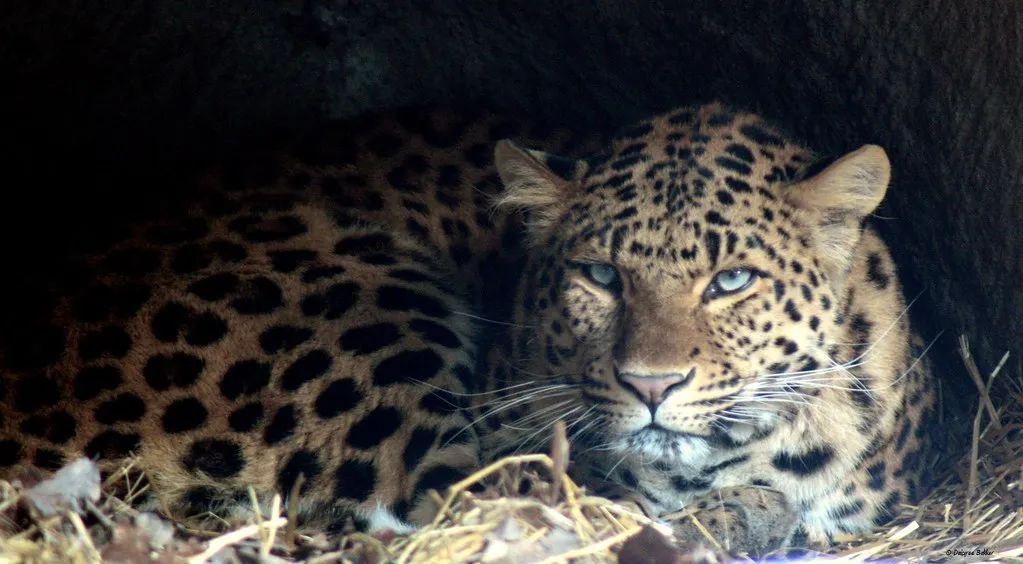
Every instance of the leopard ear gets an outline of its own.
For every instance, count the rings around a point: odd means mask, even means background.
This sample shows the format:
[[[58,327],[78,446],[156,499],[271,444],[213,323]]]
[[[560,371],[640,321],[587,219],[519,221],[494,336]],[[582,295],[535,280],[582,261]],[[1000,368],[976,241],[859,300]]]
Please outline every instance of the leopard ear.
[[[859,240],[863,219],[875,210],[883,199],[890,179],[890,164],[884,149],[875,145],[866,145],[841,157],[817,174],[786,189],[786,198],[788,202],[803,211],[802,215],[815,227],[814,241],[819,251],[823,265],[833,276],[843,277],[851,266],[855,249]]]
[[[587,167],[585,162],[560,157],[539,151],[523,149],[507,139],[497,142],[495,150],[495,164],[505,189],[497,198],[495,207],[509,207],[525,212],[531,237],[535,242],[555,223],[565,210],[567,200],[578,187],[578,180],[585,174]]]

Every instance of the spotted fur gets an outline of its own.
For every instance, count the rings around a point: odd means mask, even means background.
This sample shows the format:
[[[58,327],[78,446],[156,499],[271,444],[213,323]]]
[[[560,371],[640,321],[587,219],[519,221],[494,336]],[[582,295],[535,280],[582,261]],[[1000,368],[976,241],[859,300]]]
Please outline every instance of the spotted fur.
[[[887,521],[900,504],[920,496],[934,405],[933,384],[921,347],[915,347],[895,269],[884,242],[863,221],[884,198],[890,168],[883,149],[869,145],[814,173],[814,156],[756,117],[712,105],[660,116],[624,131],[605,154],[578,163],[567,177],[554,174],[543,156],[506,144],[497,149],[497,165],[508,188],[501,202],[528,213],[532,245],[515,312],[514,338],[492,356],[498,389],[528,382],[544,391],[510,408],[505,426],[483,440],[492,448],[525,443],[555,416],[568,418],[578,471],[589,483],[605,482],[631,493],[651,514],[662,515],[717,500],[726,492],[733,517],[720,538],[735,537],[734,522],[741,522],[743,548],[759,550],[792,542],[828,543],[838,535],[861,533]],[[780,519],[777,511],[749,511],[764,500],[764,491],[777,492],[794,519]],[[750,272],[749,286],[729,294],[715,285],[717,275]],[[691,521],[682,520],[680,534],[693,537]],[[758,515],[770,515],[769,523],[749,521]],[[605,284],[610,266],[615,284]]]
[[[581,143],[567,134],[528,130],[505,119],[412,111],[337,127],[274,160],[210,175],[203,202],[185,216],[139,227],[132,236],[87,261],[82,288],[60,300],[49,323],[27,329],[0,351],[0,467],[6,475],[28,466],[50,469],[81,453],[112,463],[133,454],[152,482],[153,503],[179,516],[246,512],[246,487],[287,496],[302,475],[301,512],[305,520],[335,524],[353,514],[370,525],[425,522],[434,511],[426,490],[444,487],[502,451],[540,447],[556,417],[569,421],[577,474],[595,489],[610,488],[658,515],[684,509],[712,512],[741,549],[759,551],[805,535],[815,543],[872,527],[922,490],[920,463],[927,453],[926,419],[935,408],[930,375],[912,340],[895,268],[882,241],[861,223],[885,194],[889,165],[880,148],[864,148],[811,175],[813,156],[754,117],[712,105],[664,115],[624,131],[607,151],[581,161],[518,148],[522,145],[578,155]],[[706,289],[717,273],[742,267],[756,275],[741,293],[719,296]],[[620,279],[615,287],[595,285],[595,273]]]

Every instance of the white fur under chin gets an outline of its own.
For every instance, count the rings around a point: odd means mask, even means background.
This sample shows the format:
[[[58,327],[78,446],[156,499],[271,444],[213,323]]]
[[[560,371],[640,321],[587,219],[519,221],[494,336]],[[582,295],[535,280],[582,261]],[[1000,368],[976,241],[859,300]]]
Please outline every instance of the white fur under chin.
[[[657,433],[649,432],[624,437],[617,442],[616,449],[623,454],[628,453],[642,461],[664,460],[675,466],[695,466],[708,457],[712,449],[706,440],[697,437],[683,436],[670,436],[666,433]]]

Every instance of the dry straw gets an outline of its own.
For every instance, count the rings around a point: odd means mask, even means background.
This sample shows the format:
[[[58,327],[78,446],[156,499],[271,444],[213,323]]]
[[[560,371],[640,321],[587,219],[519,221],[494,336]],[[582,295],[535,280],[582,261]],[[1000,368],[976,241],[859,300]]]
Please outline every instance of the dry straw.
[[[269,500],[269,514],[264,516],[253,493],[254,522],[219,533],[177,525],[177,539],[158,550],[146,545],[137,555],[142,558],[195,564],[217,558],[243,557],[243,561],[364,562],[426,563],[431,562],[615,562],[621,545],[646,526],[670,535],[670,530],[633,509],[587,493],[566,474],[569,447],[559,423],[550,455],[536,454],[509,457],[489,465],[451,487],[443,496],[431,491],[439,510],[435,521],[408,536],[375,536],[353,533],[332,541],[321,535],[295,529],[292,506],[283,514],[279,495]],[[1007,364],[1008,353],[985,378],[973,358],[965,339],[960,339],[960,355],[980,397],[972,423],[969,452],[957,468],[958,476],[948,478],[918,505],[901,505],[897,519],[872,535],[843,539],[828,552],[836,561],[857,562],[876,559],[917,561],[944,559],[975,562],[1023,559],[1023,363],[1014,378],[999,375]],[[24,486],[0,480],[0,562],[92,562],[120,557],[146,543],[130,544],[139,522],[131,503],[145,492],[146,482],[130,461],[107,478],[99,503],[87,503],[83,516],[70,511],[46,519],[20,509]],[[719,541],[708,536],[708,548],[676,561],[719,562]],[[297,482],[290,499],[300,491]]]

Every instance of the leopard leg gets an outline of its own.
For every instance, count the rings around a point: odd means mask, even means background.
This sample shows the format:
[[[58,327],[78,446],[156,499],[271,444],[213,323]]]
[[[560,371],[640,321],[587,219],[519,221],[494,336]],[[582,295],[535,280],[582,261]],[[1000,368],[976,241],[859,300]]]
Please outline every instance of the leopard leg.
[[[681,542],[712,542],[733,553],[746,553],[752,556],[762,555],[787,545],[799,525],[799,516],[780,492],[760,487],[740,486],[724,488],[712,491],[695,501],[684,511],[666,518],[673,528],[677,540]]]

